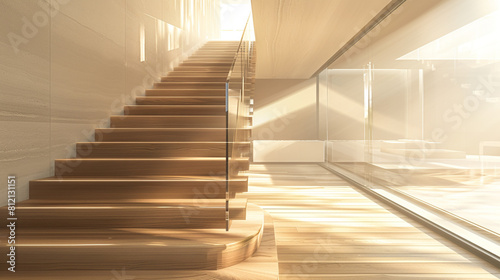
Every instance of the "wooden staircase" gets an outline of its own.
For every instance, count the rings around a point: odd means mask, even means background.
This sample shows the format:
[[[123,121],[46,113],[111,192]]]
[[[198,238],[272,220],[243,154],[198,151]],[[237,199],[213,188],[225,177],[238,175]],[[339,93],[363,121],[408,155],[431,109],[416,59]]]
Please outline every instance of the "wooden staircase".
[[[16,205],[17,229],[16,253],[19,257],[19,270],[136,269],[218,269],[240,262],[253,254],[259,246],[263,225],[262,209],[235,198],[236,193],[248,191],[248,178],[242,175],[249,167],[249,157],[252,117],[247,115],[244,120],[246,127],[238,130],[245,141],[238,143],[239,159],[232,159],[229,216],[232,224],[230,232],[226,232],[226,140],[225,81],[239,42],[209,42],[140,97],[136,98],[136,105],[125,106],[123,115],[111,116],[110,128],[95,129],[95,142],[76,144],[76,158],[55,160],[55,176],[30,182],[30,199]],[[0,214],[6,220],[7,209],[3,207]],[[8,233],[3,228],[2,237]]]

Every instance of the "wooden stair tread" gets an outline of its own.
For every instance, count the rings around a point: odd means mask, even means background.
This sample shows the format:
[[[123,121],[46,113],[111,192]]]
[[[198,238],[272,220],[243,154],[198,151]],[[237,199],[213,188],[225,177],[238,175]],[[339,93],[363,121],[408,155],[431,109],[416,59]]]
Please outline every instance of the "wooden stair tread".
[[[136,105],[225,105],[225,96],[182,96],[179,95],[175,96],[152,96],[136,97]]]
[[[202,96],[204,95],[198,96],[185,96],[180,95],[176,96],[158,96],[160,97],[152,96],[142,96],[137,98],[146,99],[163,99],[167,100],[172,99],[188,99],[192,98],[207,99],[212,99],[225,100],[225,97],[223,96]]]
[[[168,75],[163,77],[177,77],[180,75],[187,76],[185,75],[192,76],[196,76],[215,77],[227,77],[227,74],[229,73],[221,72],[217,72],[199,71],[173,71],[166,74]]]
[[[187,85],[185,84],[194,85],[225,85],[225,82],[184,82],[180,81],[182,82],[158,82],[155,84],[174,84]]]
[[[30,199],[16,204],[16,217],[21,220],[24,228],[49,228],[53,227],[72,228],[111,228],[115,227],[138,228],[148,227],[161,228],[223,228],[225,224],[226,199],[153,199],[101,200],[92,200],[88,201],[76,200],[52,200],[48,199],[36,200]],[[247,199],[233,199],[229,205],[229,215],[231,220],[244,220],[246,217]],[[7,215],[7,208],[3,207],[4,212],[0,216],[5,219]]]
[[[100,200],[83,202],[81,201],[74,201],[70,199],[62,202],[59,200],[48,200],[46,199],[42,200],[30,199],[17,203],[16,210],[21,209],[38,208],[43,209],[64,207],[66,209],[76,208],[75,209],[87,208],[91,209],[96,208],[109,208],[110,206],[115,209],[123,208],[126,209],[139,207],[144,208],[173,207],[198,207],[203,208],[207,207],[211,208],[216,207],[221,207],[225,208],[226,199],[207,199],[201,203],[198,201],[191,199],[138,199],[116,200],[112,200],[104,201]],[[230,207],[235,208],[246,208],[247,198],[237,198],[231,200],[231,204]]]
[[[76,157],[94,158],[96,157],[107,158],[154,158],[177,157],[225,157],[226,142],[190,142],[187,141],[183,142],[81,142],[76,144]],[[250,152],[250,142],[233,142],[239,152],[238,156],[247,156]]]
[[[195,176],[203,176],[213,174],[220,174],[226,171],[226,161],[225,157],[220,158],[216,157],[194,158],[180,158],[85,158],[59,159],[55,160],[55,175],[60,177],[77,176],[102,176],[106,177],[117,176],[123,177],[132,176],[159,176],[168,175]],[[249,169],[249,163],[248,159],[232,160],[230,172],[236,176],[238,172]]]
[[[145,245],[163,247],[168,246],[168,250],[177,248],[182,250],[174,253],[181,254],[191,254],[193,250],[198,251],[201,249],[216,248],[223,249],[226,244],[219,244],[215,242],[204,242],[202,238],[220,234],[220,230],[214,229],[205,229],[202,231],[197,229],[190,229],[169,231],[164,231],[154,228],[138,230],[131,228],[103,229],[80,229],[77,231],[73,230],[53,229],[42,229],[31,230],[27,229],[22,231],[23,242],[16,246],[26,247],[32,245],[42,246],[45,244],[56,244],[60,246],[74,247],[81,246],[89,247],[110,246],[141,247]],[[238,240],[238,238],[234,237],[228,241]],[[213,231],[206,233],[204,231]],[[185,248],[189,250],[184,252]]]
[[[127,115],[179,115],[183,114],[188,115],[220,115],[225,114],[225,105],[129,105],[124,107],[124,114]]]
[[[220,161],[226,161],[226,157],[167,157],[163,158],[72,158],[60,159],[56,159],[56,161]],[[233,160],[244,161],[248,161],[248,158],[238,158]]]
[[[110,128],[173,128],[177,127],[182,128],[198,128],[202,127],[211,128],[225,128],[226,124],[226,120],[225,115],[162,115],[154,114],[148,115],[145,114],[141,115],[127,115],[111,116],[110,121]]]
[[[168,175],[166,176],[133,176],[121,177],[117,176],[111,177],[93,177],[89,176],[83,177],[76,176],[72,177],[51,177],[30,181],[29,195],[31,199],[61,200],[65,201],[69,199],[89,201],[96,200],[96,194],[99,194],[98,201],[105,200],[150,199],[152,198],[161,199],[170,199],[174,198],[183,199],[198,199],[202,198],[217,199],[226,199],[226,184],[229,183],[231,198],[236,194],[248,191],[248,177],[242,176],[231,176],[230,180],[226,181],[225,176],[193,176],[195,175],[188,176]]]
[[[182,81],[189,82],[193,80],[199,81],[203,81],[210,82],[208,81],[226,82],[227,78],[226,76],[176,76],[167,76],[161,78],[161,82],[178,82]]]
[[[190,142],[186,141],[171,141],[167,142],[157,141],[144,141],[140,142],[77,142],[77,144],[94,144],[98,145],[113,144],[121,145],[128,144],[179,144],[201,144],[220,143],[224,143],[226,142],[216,141],[194,141]],[[240,142],[235,142],[233,143],[249,144],[252,142],[246,141],[242,141]]]
[[[167,108],[165,109],[172,108],[194,108],[198,109],[209,108],[225,108],[225,105],[224,105],[128,105],[124,107],[138,107],[140,106],[140,108]]]
[[[178,74],[185,73],[198,72],[215,73],[227,76],[228,72],[229,74],[229,69],[224,67],[225,68],[212,68],[192,67],[183,67],[177,66],[179,67],[174,68],[175,70],[171,72],[174,73],[180,73]]]
[[[225,96],[225,89],[179,89],[158,88],[154,89],[147,89],[145,92],[146,96],[201,96],[199,95],[208,96]]]
[[[111,182],[109,181],[118,182],[180,182],[201,181],[205,182],[220,181],[225,181],[225,176],[219,176],[215,175],[211,176],[179,176],[172,175],[168,176],[130,176],[125,178],[109,177],[99,177],[95,178],[89,177],[79,177],[59,178],[55,176],[34,180],[30,182],[53,182],[55,183],[67,181],[80,182]],[[233,181],[246,181],[249,179],[246,177],[238,177],[232,176],[230,180]]]
[[[95,142],[136,142],[147,142],[151,141],[160,142],[174,142],[185,141],[192,142],[215,141],[215,142],[226,141],[226,128],[104,128],[102,129],[96,129],[95,138]],[[241,139],[249,139],[251,135],[251,128],[245,128],[243,129],[237,129],[241,134],[244,134]],[[229,129],[232,134],[235,129]]]
[[[102,131],[155,131],[176,131],[180,132],[185,131],[198,131],[202,130],[211,131],[240,130],[249,130],[252,128],[249,127],[245,128],[240,128],[236,129],[232,128],[227,129],[225,128],[103,128],[97,129],[95,130]],[[195,142],[206,142],[204,141],[192,141]],[[218,141],[207,141],[210,142],[220,142]],[[160,141],[152,141],[155,142],[162,142]],[[150,142],[148,141],[142,141],[145,142]],[[179,141],[177,142],[181,142],[183,141]]]
[[[225,118],[225,116],[211,115],[156,115],[152,116],[148,115],[114,115],[110,117],[113,118],[145,118],[143,119],[150,118],[161,118],[165,119],[174,118],[182,118],[187,119],[194,118],[192,119],[199,118],[211,118],[216,119],[221,118]],[[143,106],[221,106],[219,105],[140,105]]]

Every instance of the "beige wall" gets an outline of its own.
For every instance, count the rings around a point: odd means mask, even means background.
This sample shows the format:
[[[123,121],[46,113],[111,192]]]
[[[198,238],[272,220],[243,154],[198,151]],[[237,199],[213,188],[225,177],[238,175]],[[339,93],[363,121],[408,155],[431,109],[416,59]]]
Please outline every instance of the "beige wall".
[[[254,107],[254,115],[253,138],[256,140],[314,140],[318,139],[317,130],[316,87],[316,78],[306,80],[292,79],[257,79],[255,84]]]
[[[0,182],[0,205],[6,205],[6,175],[16,175],[18,180],[17,189],[17,201],[28,199],[28,181],[53,175],[53,166],[55,158],[66,158],[74,155],[75,141],[93,141],[93,128],[108,126],[109,115],[120,114],[124,104],[133,104],[135,96],[143,94],[145,89],[151,87],[154,80],[174,67],[184,57],[206,40],[214,38],[218,32],[218,0],[191,1],[177,0],[46,0],[52,4],[51,15],[47,15],[45,1],[33,0],[0,0]],[[144,33],[145,49],[145,61],[141,62],[140,34]]]

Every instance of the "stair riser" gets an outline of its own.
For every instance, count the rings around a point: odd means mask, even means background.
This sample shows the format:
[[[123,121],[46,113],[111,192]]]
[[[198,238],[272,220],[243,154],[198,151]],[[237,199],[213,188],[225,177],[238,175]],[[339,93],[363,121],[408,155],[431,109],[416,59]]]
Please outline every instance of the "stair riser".
[[[191,62],[199,60],[209,61],[212,62],[216,62],[231,63],[233,62],[235,57],[235,53],[233,52],[229,52],[226,54],[227,53],[210,54],[196,53],[198,54],[192,56],[182,62]]]
[[[106,142],[113,141],[140,141],[138,142],[153,141],[175,142],[184,141],[216,141],[222,142],[226,141],[226,135],[224,130],[201,133],[198,131],[149,131],[142,133],[138,133],[134,131],[124,131],[108,129],[97,129],[95,136],[95,141],[98,142],[102,141]]]
[[[194,117],[189,116],[183,117],[159,117],[139,116],[141,117],[133,116],[112,116],[110,127],[115,128],[226,128],[226,121],[225,116],[216,117],[212,116]]]
[[[119,208],[75,209],[61,207],[61,208],[44,209],[43,207],[37,207],[33,209],[27,209],[22,207],[16,208],[16,216],[21,219],[24,228],[99,228],[103,229],[110,228],[225,228],[225,206],[222,202],[219,207],[203,208],[195,207],[173,208]]]
[[[114,141],[121,142],[125,141],[130,142],[181,142],[185,141],[192,142],[226,142],[226,136],[225,129],[207,129],[208,131],[201,132],[199,129],[179,130],[173,129],[163,130],[159,129],[151,130],[144,129],[140,131],[133,129],[96,129],[95,138],[95,142],[110,142]],[[251,135],[251,130],[244,130],[239,133],[241,142],[250,140]]]
[[[180,82],[163,82],[161,83],[156,83],[154,84],[154,88],[159,89],[225,89],[225,82],[216,82],[212,83],[208,82],[204,83],[200,83]]]
[[[240,42],[238,41],[234,41],[222,42],[216,41],[218,42],[209,42],[204,45],[200,48],[197,50],[201,50],[206,48],[215,47],[228,47],[236,49],[240,44]]]
[[[216,115],[225,116],[225,106],[167,106],[141,105],[136,106],[125,106],[124,113],[126,115]]]
[[[197,89],[185,89],[181,90],[173,89],[153,89],[149,90],[146,90],[145,95],[148,96],[183,96],[187,97],[192,96],[206,96],[225,97],[225,89],[213,89],[209,90]]]
[[[192,55],[201,55],[199,54],[208,55],[235,55],[235,51],[233,50],[227,50],[205,49],[199,49]]]
[[[61,178],[75,176],[105,176],[109,177],[118,176],[165,176],[169,175],[188,176],[205,176],[225,174],[226,164],[224,160],[208,160],[204,159],[192,160],[140,160],[126,159],[94,160],[88,159],[84,160],[76,159],[69,159],[67,160],[56,160],[55,165],[55,176]],[[235,175],[239,171],[248,170],[249,166],[248,161],[242,161],[231,165],[235,167],[232,171]]]
[[[198,50],[225,50],[235,52],[237,51],[239,44],[212,44],[208,45],[205,45]]]
[[[190,59],[196,60],[197,59],[218,59],[229,60],[233,61],[235,56],[234,54],[228,54],[226,55],[194,55],[189,58]]]
[[[91,182],[75,181],[62,181],[51,182],[35,181],[30,182],[30,199],[45,199],[53,201],[65,201],[69,199],[76,201],[115,200],[126,199],[171,199],[175,198],[182,199],[224,199],[226,194],[226,181],[190,181],[156,182],[118,181],[95,181]],[[248,181],[230,181],[231,192],[235,193],[248,192]]]
[[[239,42],[238,44],[215,44],[205,45],[202,47],[197,50],[225,50],[229,51],[236,52],[239,46]]]
[[[194,76],[204,76],[223,77],[227,77],[227,73],[219,73],[215,72],[215,73],[210,72],[196,71],[172,71],[167,74],[167,77],[182,77],[187,76],[185,77]]]
[[[203,47],[208,46],[213,46],[226,45],[237,46],[239,45],[239,41],[231,40],[224,41],[220,40],[222,41],[210,41],[205,43]]]
[[[229,70],[230,70],[230,66],[222,66],[224,67],[218,66],[178,66],[174,68],[174,71],[187,71],[192,72],[190,71],[203,72],[222,73],[228,74]]]
[[[200,48],[195,52],[220,52],[224,51],[225,52],[229,52],[234,54],[238,46],[239,45],[229,46],[223,46],[221,49],[221,45],[216,45],[212,46],[205,46],[201,48]],[[229,49],[224,49],[224,47],[227,48]],[[218,48],[220,49],[217,49]]]
[[[227,67],[227,68],[231,67],[232,63],[233,62],[211,62],[195,61],[197,62],[186,61],[179,65],[182,66],[188,66],[186,67],[193,66],[212,67]]]
[[[222,142],[214,143],[138,143],[123,143],[117,142],[113,143],[101,142],[95,143],[78,143],[76,150],[77,157],[86,158],[155,158],[178,157],[186,156],[187,157],[226,157],[226,144]],[[250,150],[250,142],[238,143],[233,144],[235,149],[240,153],[234,156],[244,157],[248,157]]]
[[[191,65],[197,65],[206,66],[204,65],[213,66],[226,66],[228,67],[232,65],[234,60],[233,59],[219,58],[190,58],[189,60],[185,60],[181,66],[184,65],[188,66]]]
[[[225,97],[171,97],[165,98],[157,97],[159,98],[145,97],[140,97],[136,98],[136,105],[225,105]]]
[[[168,77],[163,77],[161,78],[161,82],[226,82],[227,77],[226,76],[214,77],[208,77],[192,76],[194,77],[184,76],[177,77],[171,76],[166,76]]]

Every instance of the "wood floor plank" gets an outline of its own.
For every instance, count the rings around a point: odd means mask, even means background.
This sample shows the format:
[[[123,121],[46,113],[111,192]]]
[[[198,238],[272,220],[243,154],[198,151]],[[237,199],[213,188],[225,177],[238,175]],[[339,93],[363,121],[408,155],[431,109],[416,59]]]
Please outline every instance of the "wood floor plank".
[[[312,275],[282,274],[280,276],[280,280],[297,280],[301,279],[318,280],[383,280],[406,279],[410,280],[414,279],[423,280],[486,280],[499,279],[493,275],[483,274],[460,274],[446,273],[444,274],[336,274],[318,275],[310,276]]]
[[[466,257],[453,253],[428,255],[430,254],[409,254],[404,252],[397,254],[378,253],[370,254],[365,253],[351,254],[330,253],[321,256],[321,262],[344,263],[378,263],[382,262],[401,263],[409,263],[418,262],[422,263],[431,262],[435,262],[437,258],[442,262],[464,262],[468,261]],[[309,259],[311,254],[279,254],[280,263],[295,262],[300,262]]]
[[[383,263],[369,263],[365,262],[353,263],[334,263],[312,262],[311,263],[303,262],[292,263],[288,262],[285,263],[279,262],[280,273],[300,272],[308,274],[322,274],[336,272],[333,274],[366,273],[371,273],[390,274],[395,273],[402,274],[406,273],[411,274],[446,273],[452,272],[455,273],[480,274],[488,274],[488,272],[476,264],[465,262],[458,263],[438,262],[426,263],[417,262],[409,263],[395,263],[391,262]]]

